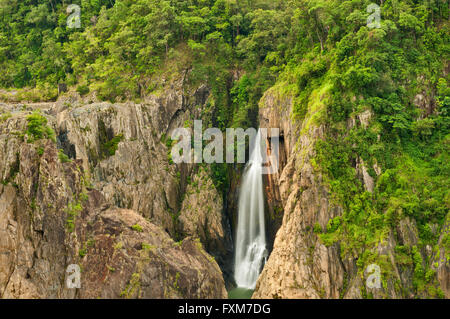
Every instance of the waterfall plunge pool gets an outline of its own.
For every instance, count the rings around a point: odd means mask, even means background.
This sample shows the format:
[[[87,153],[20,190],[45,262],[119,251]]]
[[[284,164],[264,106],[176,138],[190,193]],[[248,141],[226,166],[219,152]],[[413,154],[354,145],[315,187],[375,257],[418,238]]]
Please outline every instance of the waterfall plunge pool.
[[[240,287],[236,288],[235,288],[228,291],[228,299],[251,299],[252,296],[254,291],[253,289],[239,288]]]

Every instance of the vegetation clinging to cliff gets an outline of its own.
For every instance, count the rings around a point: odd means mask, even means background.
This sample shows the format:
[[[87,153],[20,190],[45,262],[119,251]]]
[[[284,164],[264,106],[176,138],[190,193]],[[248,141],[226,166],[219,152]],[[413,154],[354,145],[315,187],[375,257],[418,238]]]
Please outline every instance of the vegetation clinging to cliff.
[[[82,6],[82,29],[67,29],[64,1],[0,0],[0,65],[0,87],[36,87],[45,89],[64,81],[78,88],[79,93],[97,92],[100,98],[112,100],[140,97],[158,89],[160,77],[169,78],[189,71],[190,82],[207,82],[211,89],[209,124],[221,128],[254,126],[257,121],[258,103],[263,93],[276,82],[295,98],[293,117],[296,122],[308,121],[303,133],[307,135],[310,125],[325,125],[327,138],[316,144],[315,168],[323,173],[336,205],[343,207],[343,214],[329,222],[327,230],[315,229],[325,245],[340,244],[342,254],[357,259],[360,272],[371,262],[381,263],[388,278],[390,269],[389,262],[377,254],[376,247],[397,231],[394,226],[407,217],[415,221],[419,230],[419,242],[412,246],[397,246],[395,260],[400,265],[414,265],[414,292],[440,296],[435,284],[434,267],[419,254],[428,244],[437,255],[439,238],[450,208],[449,179],[449,115],[450,95],[448,70],[449,46],[448,2],[441,0],[429,1],[393,0],[377,1],[381,6],[381,28],[367,28],[367,6],[373,1],[277,0],[235,1],[231,0],[92,0],[72,1]],[[365,166],[374,183],[373,192],[368,192],[359,178],[356,163]],[[37,114],[30,118],[30,133],[37,138],[48,133],[42,130],[46,125]],[[217,184],[225,191],[227,170],[216,164],[212,170]],[[105,155],[113,155],[120,137],[105,141]],[[366,124],[348,125],[366,110],[371,117]],[[440,244],[450,252],[448,234]]]

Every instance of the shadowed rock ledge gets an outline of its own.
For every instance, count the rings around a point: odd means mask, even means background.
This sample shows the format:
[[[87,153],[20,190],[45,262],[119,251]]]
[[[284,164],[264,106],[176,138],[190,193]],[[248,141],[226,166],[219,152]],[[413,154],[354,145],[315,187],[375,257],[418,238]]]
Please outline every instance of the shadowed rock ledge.
[[[228,253],[225,248],[218,252],[217,247],[223,247],[229,235],[225,229],[221,201],[216,201],[218,194],[206,175],[201,178],[210,186],[195,193],[206,201],[205,206],[190,212],[191,220],[188,228],[179,223],[178,216],[182,215],[183,200],[188,177],[194,179],[198,171],[188,165],[178,166],[169,162],[166,138],[174,127],[181,127],[197,110],[193,107],[204,103],[205,88],[201,88],[191,94],[193,100],[189,102],[174,90],[160,98],[152,98],[144,104],[111,104],[105,103],[85,105],[77,98],[40,105],[1,104],[1,111],[9,115],[0,124],[0,277],[0,297],[5,298],[227,298],[222,271],[213,257],[203,249],[206,240],[218,259]],[[45,132],[47,127],[55,131],[55,138],[48,136],[37,137],[30,133],[28,116],[37,108],[48,123],[40,123]],[[81,267],[81,289],[66,289],[66,269],[72,263]],[[216,224],[210,231],[204,227],[204,218],[191,215],[208,216],[207,222]]]

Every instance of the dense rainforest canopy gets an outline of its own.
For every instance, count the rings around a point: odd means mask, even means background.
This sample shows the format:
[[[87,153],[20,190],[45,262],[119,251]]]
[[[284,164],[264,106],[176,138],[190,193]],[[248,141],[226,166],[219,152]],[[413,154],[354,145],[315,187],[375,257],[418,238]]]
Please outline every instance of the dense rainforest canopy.
[[[326,230],[317,226],[314,230],[327,246],[340,241],[343,254],[357,255],[360,269],[372,262],[384,263],[373,249],[403,215],[416,220],[420,233],[418,247],[396,247],[398,263],[414,264],[415,289],[441,297],[431,267],[425,266],[416,250],[427,244],[437,249],[437,230],[449,217],[450,200],[449,185],[450,161],[448,153],[450,145],[449,124],[450,91],[449,62],[450,45],[449,2],[445,0],[252,0],[74,0],[70,2],[57,0],[0,0],[0,87],[37,89],[31,98],[39,100],[56,98],[56,86],[63,81],[83,95],[96,91],[100,99],[115,101],[141,98],[162,88],[162,79],[177,78],[189,70],[191,82],[206,83],[212,88],[211,106],[214,110],[210,125],[222,128],[233,126],[247,127],[256,124],[259,100],[269,87],[295,98],[292,120],[301,121],[314,110],[313,124],[325,124],[328,137],[316,144],[316,169],[323,172],[335,201],[345,209],[343,215],[331,220]],[[369,174],[376,180],[374,192],[368,193],[356,176],[354,162],[360,158],[370,167]],[[348,128],[347,119],[366,109],[375,115],[369,126]],[[67,28],[67,6],[71,3],[81,6],[81,28]],[[381,19],[380,28],[367,27],[368,7],[372,2],[380,6]],[[214,170],[221,185],[226,184],[223,170],[218,168]],[[450,254],[450,239],[448,235],[442,243]],[[427,104],[415,103],[419,95],[427,99]],[[383,172],[379,177],[371,167],[375,165]],[[389,276],[389,265],[382,270]]]

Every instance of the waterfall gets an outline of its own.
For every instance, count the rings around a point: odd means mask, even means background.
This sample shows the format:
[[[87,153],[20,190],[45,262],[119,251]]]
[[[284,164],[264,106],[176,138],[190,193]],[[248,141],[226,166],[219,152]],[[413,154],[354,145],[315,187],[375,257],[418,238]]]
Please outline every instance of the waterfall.
[[[253,148],[250,154],[250,158],[245,168],[240,190],[238,208],[238,220],[236,242],[235,262],[234,275],[237,286],[249,289],[254,289],[264,261],[267,257],[264,214],[264,207],[263,184],[262,172],[261,135],[258,130]]]

